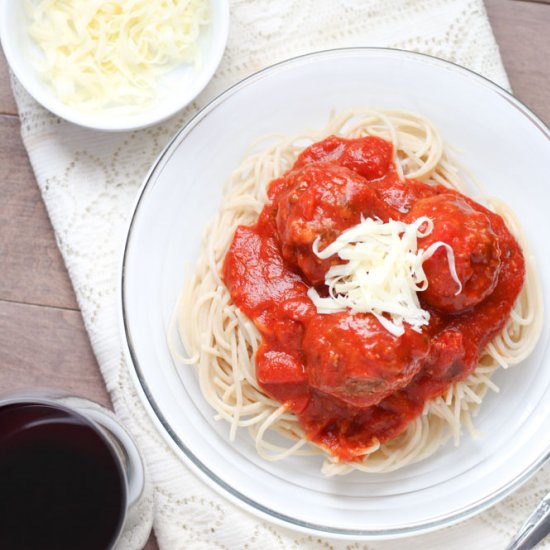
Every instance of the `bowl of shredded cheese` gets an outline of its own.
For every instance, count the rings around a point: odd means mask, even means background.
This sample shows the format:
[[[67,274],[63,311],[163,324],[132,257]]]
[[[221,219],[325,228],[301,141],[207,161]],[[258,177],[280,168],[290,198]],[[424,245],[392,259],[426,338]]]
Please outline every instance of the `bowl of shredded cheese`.
[[[1,0],[0,37],[8,63],[23,86],[42,105],[60,117],[82,126],[109,131],[121,131],[146,127],[164,120],[185,107],[203,90],[217,69],[225,48],[229,25],[229,0],[25,0],[21,1]]]

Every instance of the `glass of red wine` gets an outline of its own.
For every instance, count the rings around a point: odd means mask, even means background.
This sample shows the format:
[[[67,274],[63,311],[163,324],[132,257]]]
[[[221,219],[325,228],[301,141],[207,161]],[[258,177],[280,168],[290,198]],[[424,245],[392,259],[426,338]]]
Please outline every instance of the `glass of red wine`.
[[[62,549],[100,550],[113,548],[143,495],[145,476],[143,464],[138,449],[127,432],[109,412],[89,400],[50,392],[22,392],[8,396],[0,396],[0,548],[7,550]]]

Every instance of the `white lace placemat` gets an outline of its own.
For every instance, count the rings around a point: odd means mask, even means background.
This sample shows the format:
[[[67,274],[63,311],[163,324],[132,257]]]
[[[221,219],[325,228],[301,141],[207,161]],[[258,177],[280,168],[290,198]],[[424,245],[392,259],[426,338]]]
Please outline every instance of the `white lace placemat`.
[[[21,118],[22,135],[82,311],[83,318],[117,414],[134,435],[146,459],[154,488],[154,528],[162,550],[185,549],[368,549],[435,548],[481,550],[502,549],[528,513],[550,486],[550,471],[546,469],[514,495],[472,520],[428,535],[393,542],[365,543],[331,541],[282,529],[248,515],[205,486],[174,455],[152,425],[135,392],[124,363],[116,311],[118,270],[128,217],[145,174],[167,141],[197,110],[230,85],[248,75],[275,62],[310,51],[343,46],[388,46],[419,51],[447,59],[475,70],[505,87],[509,86],[487,17],[481,0],[231,0],[231,32],[226,53],[213,80],[191,107],[170,121],[150,129],[122,134],[108,134],[86,130],[60,120],[36,104],[14,80],[13,86]],[[142,520],[127,530],[122,548],[141,548],[148,535],[152,511],[152,505],[143,507]]]

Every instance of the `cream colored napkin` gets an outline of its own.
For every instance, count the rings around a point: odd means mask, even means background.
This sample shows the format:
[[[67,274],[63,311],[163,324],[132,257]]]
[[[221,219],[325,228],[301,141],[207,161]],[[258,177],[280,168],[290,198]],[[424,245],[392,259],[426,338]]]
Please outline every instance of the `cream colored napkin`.
[[[125,237],[125,230],[134,200],[148,169],[168,140],[197,110],[229,86],[248,75],[275,62],[310,51],[345,46],[387,46],[420,51],[465,65],[507,88],[508,83],[494,38],[481,0],[231,0],[231,30],[227,50],[213,81],[188,109],[170,121],[150,129],[122,134],[106,134],[83,129],[60,120],[38,106],[15,81],[14,90],[21,116],[23,137],[81,308],[84,320],[117,414],[134,435],[146,459],[154,487],[154,526],[161,549],[330,549],[467,548],[471,550],[501,549],[550,484],[550,473],[547,468],[519,492],[474,519],[423,537],[380,543],[335,542],[282,529],[243,512],[204,485],[174,455],[152,425],[133,388],[123,359],[116,308],[119,261]],[[151,509],[144,508],[141,521],[126,532],[125,548],[139,548],[147,538]]]

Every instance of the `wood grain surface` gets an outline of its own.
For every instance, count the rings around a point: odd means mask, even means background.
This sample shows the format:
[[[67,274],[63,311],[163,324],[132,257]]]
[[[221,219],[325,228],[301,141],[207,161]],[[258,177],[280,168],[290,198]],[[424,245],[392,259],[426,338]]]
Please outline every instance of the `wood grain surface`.
[[[546,4],[512,0],[485,0],[487,11],[514,94],[541,118],[546,124],[550,126],[550,5]]]
[[[9,83],[9,72],[4,55],[3,51],[0,46],[0,114],[16,114],[17,112],[15,101],[13,97]],[[0,144],[4,145],[1,141]]]
[[[20,137],[16,106],[11,93],[6,63],[0,51],[0,337],[0,391],[8,391],[25,387],[56,386],[110,406],[110,402],[86,334],[70,282],[55,241],[54,235]],[[485,0],[487,10],[511,84],[516,95],[548,124],[550,119],[550,5],[512,0]],[[147,550],[159,548],[152,536],[146,546]]]

